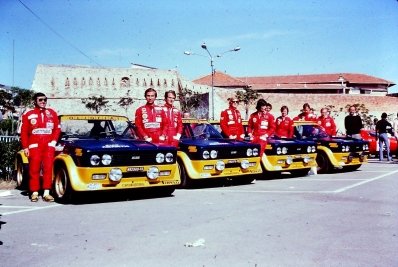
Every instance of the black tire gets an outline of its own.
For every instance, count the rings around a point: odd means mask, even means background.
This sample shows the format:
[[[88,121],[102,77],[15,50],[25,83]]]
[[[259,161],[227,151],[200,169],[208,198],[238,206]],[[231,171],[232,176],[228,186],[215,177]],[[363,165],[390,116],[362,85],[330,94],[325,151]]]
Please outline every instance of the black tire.
[[[56,169],[55,170],[55,176],[53,182],[53,193],[56,200],[62,202],[69,202],[72,200],[73,190],[71,187],[68,172],[65,166],[61,166]]]
[[[251,184],[256,178],[252,175],[246,175],[248,176],[243,176],[235,177],[231,178],[233,186],[234,185],[242,185]]]
[[[306,169],[302,169],[291,171],[291,175],[295,177],[298,177],[307,176],[309,172],[312,169],[310,168],[304,168]]]
[[[317,153],[316,161],[318,166],[317,168],[317,172],[320,173],[326,173],[330,171],[330,169],[331,169],[329,160],[327,156],[324,152],[321,152]]]
[[[355,165],[345,166],[343,169],[346,171],[355,171],[360,168],[362,164],[357,164],[359,165]]]
[[[17,162],[17,166],[15,172],[14,178],[17,184],[17,188],[22,190],[26,190],[30,187],[28,186],[29,182],[29,169],[28,164],[23,164],[22,160],[18,158]]]
[[[180,175],[181,181],[181,185],[180,183],[179,188],[188,188],[192,187],[193,183],[193,181],[189,178],[187,174],[184,166],[182,162],[180,161],[178,161],[178,167]]]

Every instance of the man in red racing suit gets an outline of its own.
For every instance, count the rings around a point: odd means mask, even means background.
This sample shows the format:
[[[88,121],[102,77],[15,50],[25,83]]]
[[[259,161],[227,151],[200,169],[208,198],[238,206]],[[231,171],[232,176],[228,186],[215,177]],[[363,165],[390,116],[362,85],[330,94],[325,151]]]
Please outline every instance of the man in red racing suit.
[[[21,134],[21,144],[25,154],[29,160],[29,189],[31,193],[31,202],[37,202],[39,190],[43,188],[43,200],[49,202],[55,201],[54,199],[50,194],[52,183],[53,161],[56,143],[59,137],[60,131],[59,119],[56,112],[50,108],[46,108],[47,100],[46,96],[42,93],[36,93],[33,98],[35,107],[32,109],[28,110],[22,115]],[[42,168],[42,187],[40,180],[40,171]]]
[[[287,106],[282,106],[280,110],[281,112],[281,116],[280,116],[275,120],[275,124],[276,128],[275,135],[282,138],[291,138],[293,137],[294,129],[293,121],[288,115],[289,110]]]
[[[326,133],[331,136],[335,136],[336,134],[336,125],[333,118],[330,116],[329,111],[327,108],[322,108],[321,111],[321,116],[318,117],[317,122],[321,127],[323,127]]]
[[[150,142],[160,145],[165,144],[166,140],[167,132],[167,120],[166,115],[162,107],[158,106],[154,104],[157,94],[156,90],[152,88],[148,88],[145,92],[145,97],[147,102],[145,105],[138,108],[135,113],[135,123],[137,131],[139,138],[143,139]]]
[[[165,113],[168,120],[167,135],[167,144],[173,146],[178,147],[178,145],[182,132],[183,128],[181,112],[176,108],[173,105],[174,102],[176,98],[176,94],[174,90],[170,90],[165,92],[165,103],[163,107]]]
[[[237,98],[233,97],[229,99],[229,108],[221,112],[220,119],[220,126],[222,131],[227,138],[237,140],[243,140],[245,136],[244,133],[244,128],[243,128],[241,115],[238,109],[237,108],[239,102]]]
[[[268,137],[274,134],[275,126],[274,117],[270,114],[267,113],[266,108],[266,104],[267,102],[263,99],[259,99],[256,106],[257,112],[251,113],[248,124],[248,133],[253,143],[257,143],[261,145],[261,150],[260,157],[263,154],[266,146]]]

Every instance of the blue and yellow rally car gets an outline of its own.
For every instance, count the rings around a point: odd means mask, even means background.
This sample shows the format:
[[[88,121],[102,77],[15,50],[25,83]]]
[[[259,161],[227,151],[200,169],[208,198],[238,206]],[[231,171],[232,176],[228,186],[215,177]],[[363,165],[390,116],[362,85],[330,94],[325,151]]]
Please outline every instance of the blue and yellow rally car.
[[[74,192],[142,188],[157,188],[164,194],[171,194],[180,183],[180,176],[177,167],[177,150],[173,147],[157,146],[151,143],[136,139],[131,135],[129,119],[123,116],[103,115],[60,115],[61,135],[56,148],[57,153],[54,159],[53,192],[57,199],[68,199]],[[28,160],[22,151],[18,151],[15,161],[15,170],[17,183],[21,186],[26,182],[28,175]]]

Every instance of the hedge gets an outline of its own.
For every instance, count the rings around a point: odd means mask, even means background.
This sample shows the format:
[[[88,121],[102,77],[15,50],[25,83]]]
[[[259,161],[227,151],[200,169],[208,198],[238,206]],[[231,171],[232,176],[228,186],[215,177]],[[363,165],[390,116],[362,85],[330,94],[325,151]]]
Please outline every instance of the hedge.
[[[13,140],[15,141],[7,142],[0,142],[0,180],[11,180],[13,177],[14,162],[16,154],[21,148],[19,140]]]

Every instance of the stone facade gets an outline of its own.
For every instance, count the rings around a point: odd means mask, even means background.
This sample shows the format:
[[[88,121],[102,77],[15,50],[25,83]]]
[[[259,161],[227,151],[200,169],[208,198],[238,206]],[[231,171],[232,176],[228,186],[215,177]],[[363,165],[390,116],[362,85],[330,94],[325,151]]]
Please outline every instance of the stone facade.
[[[32,90],[45,93],[50,100],[49,105],[56,109],[58,113],[66,114],[77,113],[85,113],[89,112],[82,103],[82,99],[94,96],[104,96],[109,102],[110,106],[108,110],[100,113],[108,113],[126,115],[130,117],[135,113],[135,109],[145,103],[144,92],[147,88],[151,87],[158,91],[158,104],[162,104],[165,91],[173,90],[178,93],[181,88],[188,88],[196,92],[203,93],[207,93],[211,90],[208,86],[195,84],[183,78],[174,70],[163,70],[148,68],[113,68],[59,65],[38,65],[36,71],[32,86]],[[117,104],[122,97],[129,97],[133,99],[134,103],[125,110]]]

